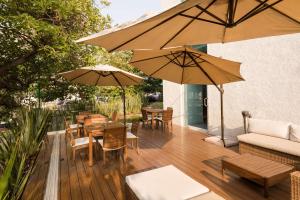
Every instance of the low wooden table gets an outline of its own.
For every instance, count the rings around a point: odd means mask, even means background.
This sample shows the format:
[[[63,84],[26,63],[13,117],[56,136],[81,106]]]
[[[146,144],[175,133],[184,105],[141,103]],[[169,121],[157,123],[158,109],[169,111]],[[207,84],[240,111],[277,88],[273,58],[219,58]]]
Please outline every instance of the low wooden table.
[[[256,156],[249,154],[242,154],[235,157],[230,158],[226,158],[222,160],[222,175],[224,175],[224,170],[227,169],[242,177],[246,178],[259,184],[264,186],[264,196],[268,198],[268,188],[278,183],[284,179],[289,177],[289,174],[293,171],[294,167],[266,159]]]

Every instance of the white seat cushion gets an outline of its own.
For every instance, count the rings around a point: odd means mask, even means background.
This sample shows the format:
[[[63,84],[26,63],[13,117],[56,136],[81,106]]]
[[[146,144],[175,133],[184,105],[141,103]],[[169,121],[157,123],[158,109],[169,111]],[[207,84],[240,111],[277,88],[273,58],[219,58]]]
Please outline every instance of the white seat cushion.
[[[126,177],[126,182],[131,189],[140,200],[176,200],[189,199],[200,195],[209,192],[209,189],[191,178],[172,165],[167,166],[148,171],[139,173],[132,175]]]
[[[270,149],[289,154],[297,156],[300,156],[300,143],[285,139],[259,134],[253,133],[248,133],[250,134],[245,134],[237,136],[239,141],[265,148]]]
[[[98,142],[103,148],[103,139],[99,139]]]
[[[89,137],[81,137],[83,138],[78,138],[74,139],[75,143],[74,142],[74,147],[84,145],[89,144]],[[94,140],[93,138],[93,142],[96,142],[95,138]]]
[[[293,124],[291,125],[290,134],[290,139],[291,141],[300,142],[300,126],[298,125]]]
[[[259,119],[249,118],[248,125],[248,132],[266,135],[287,139],[289,139],[289,131],[290,123],[286,122],[282,122],[276,121],[267,120]]]
[[[82,127],[82,125],[77,126],[79,125],[77,124],[71,124],[70,127],[72,129],[77,129],[78,127]]]
[[[127,132],[127,137],[126,135],[127,139],[136,139],[138,137],[136,136],[132,133],[131,132]]]

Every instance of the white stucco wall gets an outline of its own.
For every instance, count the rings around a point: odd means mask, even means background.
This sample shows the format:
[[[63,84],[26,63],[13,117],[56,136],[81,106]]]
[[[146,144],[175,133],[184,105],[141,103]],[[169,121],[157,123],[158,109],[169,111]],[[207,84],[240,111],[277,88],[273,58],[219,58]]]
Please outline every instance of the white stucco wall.
[[[223,44],[212,44],[208,45],[208,53],[212,55],[219,56],[223,58],[242,62],[241,73],[246,81],[235,83],[225,85],[224,104],[225,130],[226,134],[237,134],[242,133],[242,128],[243,124],[242,120],[241,111],[246,110],[250,111],[254,117],[282,121],[289,121],[300,125],[300,34],[293,35],[280,36]],[[208,116],[209,131],[212,133],[219,133],[220,127],[220,115],[219,92],[212,86],[208,86]]]
[[[163,101],[164,109],[166,109],[168,107],[172,107],[173,109],[173,123],[179,125],[184,126],[184,118],[185,120],[184,111],[185,111],[184,106],[184,85],[182,85],[167,81],[163,81]]]

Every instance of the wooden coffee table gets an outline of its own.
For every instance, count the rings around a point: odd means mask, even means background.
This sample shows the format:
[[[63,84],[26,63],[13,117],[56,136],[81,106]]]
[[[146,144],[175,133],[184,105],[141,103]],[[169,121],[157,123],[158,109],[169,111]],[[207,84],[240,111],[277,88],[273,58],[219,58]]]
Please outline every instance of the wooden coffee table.
[[[278,183],[289,176],[289,174],[293,171],[294,167],[266,159],[256,156],[249,154],[242,154],[235,157],[230,158],[226,158],[222,160],[222,175],[224,175],[224,170],[227,169],[231,171],[240,176],[255,182],[263,186],[264,188],[264,196],[268,198],[268,188]]]

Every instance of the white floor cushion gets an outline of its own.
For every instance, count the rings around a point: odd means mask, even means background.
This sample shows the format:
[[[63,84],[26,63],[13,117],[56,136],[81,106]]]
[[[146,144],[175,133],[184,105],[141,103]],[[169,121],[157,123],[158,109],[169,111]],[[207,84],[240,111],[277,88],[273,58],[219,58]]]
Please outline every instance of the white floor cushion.
[[[270,136],[253,133],[251,133],[247,134],[239,135],[238,138],[239,141],[258,146],[270,149],[289,154],[297,156],[300,156],[300,143],[285,139]]]
[[[209,192],[208,188],[197,182],[172,165],[167,166],[148,171],[139,173],[132,175],[126,177],[126,182],[131,189],[136,195],[140,200],[178,200],[189,199],[200,195]]]
[[[277,137],[287,139],[289,139],[289,131],[290,123],[286,122],[273,121],[269,120],[259,119],[249,118],[248,125],[248,132],[249,132]]]

